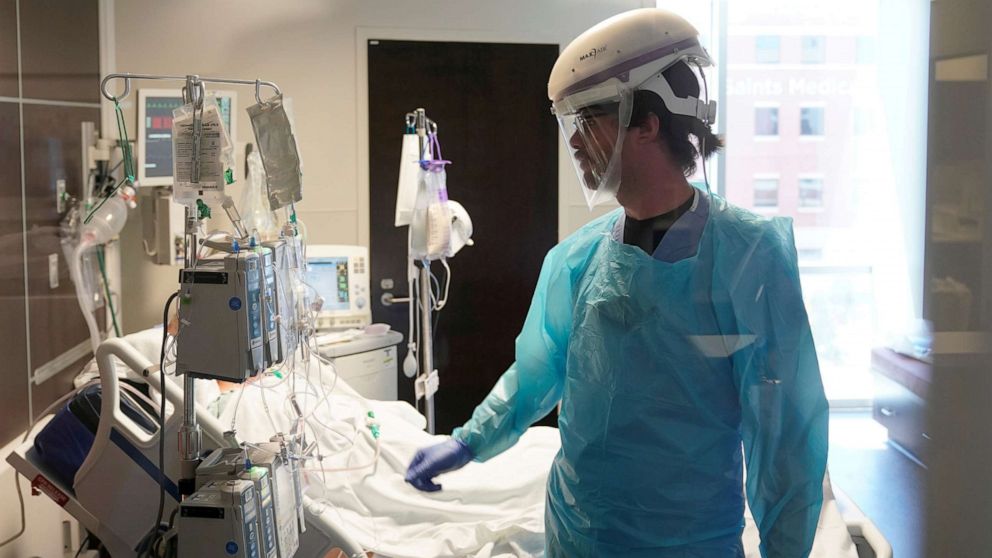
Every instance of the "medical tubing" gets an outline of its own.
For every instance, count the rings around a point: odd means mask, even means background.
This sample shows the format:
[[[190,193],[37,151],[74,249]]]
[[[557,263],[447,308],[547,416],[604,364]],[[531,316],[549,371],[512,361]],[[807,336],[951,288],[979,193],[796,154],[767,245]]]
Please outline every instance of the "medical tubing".
[[[115,334],[116,338],[121,336],[120,329],[116,317],[116,313],[113,302],[105,267],[104,246],[97,247],[97,256],[100,270],[104,285],[105,292],[108,303]]]
[[[263,406],[266,416],[269,420],[271,427],[272,425],[273,432],[279,432],[280,430],[278,429],[274,420],[272,417],[265,395],[265,390],[261,390],[261,397]]]
[[[304,470],[315,471],[319,471],[327,473],[333,473],[357,471],[377,466],[380,455],[380,441],[375,438],[375,452],[372,461],[366,464],[355,466],[340,468],[308,467],[304,468]],[[375,474],[375,468],[372,473]]]
[[[443,309],[447,303],[450,290],[451,280],[452,276],[450,267],[445,257],[440,259],[440,260],[446,271],[446,278],[443,299],[439,301],[435,307],[435,311],[439,311]]]
[[[88,530],[86,535],[81,542],[73,558],[79,558],[80,555],[83,549],[86,545],[90,539],[91,535]]]
[[[236,400],[234,409],[232,413],[232,417],[230,426],[230,430],[234,431],[238,412],[241,400],[245,391],[246,383],[242,383],[239,387],[239,391]]]
[[[91,349],[94,355],[102,339],[100,332],[92,311],[88,306],[86,301],[90,299],[85,291],[81,269],[82,259],[84,252],[93,246],[90,240],[82,239],[71,254],[69,265],[70,276],[74,284],[76,292],[77,299],[89,332]]]
[[[119,142],[122,152],[122,162],[124,163],[125,175],[115,186],[110,193],[101,200],[88,214],[82,224],[88,224],[94,215],[108,200],[114,196],[121,186],[126,183],[129,185],[133,184],[135,179],[134,163],[124,117],[119,103],[115,97],[114,103],[115,107],[115,113],[119,136]]]

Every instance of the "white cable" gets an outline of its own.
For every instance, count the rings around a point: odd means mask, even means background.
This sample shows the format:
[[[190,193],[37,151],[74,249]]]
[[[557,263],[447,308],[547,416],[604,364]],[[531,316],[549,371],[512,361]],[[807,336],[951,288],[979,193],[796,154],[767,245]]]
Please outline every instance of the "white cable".
[[[448,301],[452,276],[450,267],[445,258],[441,258],[441,262],[446,271],[446,279],[444,293],[442,300],[439,301],[435,307],[435,311],[439,311],[444,308]]]
[[[306,467],[305,470],[312,471],[332,472],[332,473],[356,471],[366,469],[372,467],[377,467],[378,462],[380,455],[380,442],[377,438],[375,441],[375,452],[371,462],[361,465],[348,467],[338,468],[310,467]],[[376,472],[373,469],[373,474]]]
[[[230,430],[234,431],[235,429],[237,416],[240,404],[246,387],[246,383],[242,383],[239,387],[239,389],[234,409],[232,413],[232,417],[230,426]]]
[[[704,134],[703,138],[700,139],[700,156],[703,169],[704,181],[708,192],[711,190],[708,178],[706,151],[706,134]],[[703,81],[705,102],[707,107],[707,117],[702,121],[708,131],[710,123],[709,118],[709,104],[708,85],[705,74],[697,60],[696,65]]]

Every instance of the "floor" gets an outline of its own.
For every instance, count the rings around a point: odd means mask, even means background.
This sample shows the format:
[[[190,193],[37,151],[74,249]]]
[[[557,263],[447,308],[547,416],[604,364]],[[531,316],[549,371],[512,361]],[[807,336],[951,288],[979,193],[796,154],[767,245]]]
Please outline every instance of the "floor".
[[[893,547],[893,558],[924,558],[922,535],[924,531],[925,469],[886,442],[886,430],[872,420],[869,411],[843,411],[831,413],[829,470],[833,484],[841,488],[875,524]]]

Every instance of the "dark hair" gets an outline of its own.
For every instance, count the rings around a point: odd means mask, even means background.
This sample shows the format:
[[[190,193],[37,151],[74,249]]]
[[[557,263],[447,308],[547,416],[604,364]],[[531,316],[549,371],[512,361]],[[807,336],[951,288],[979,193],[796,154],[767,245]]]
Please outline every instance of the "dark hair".
[[[656,114],[660,121],[659,137],[664,142],[673,158],[682,168],[686,176],[693,174],[697,168],[696,159],[701,156],[706,160],[723,147],[723,141],[712,131],[711,127],[695,117],[672,113],[656,93],[646,90],[636,90],[634,94],[630,126],[639,126],[643,124],[650,113]],[[685,62],[679,61],[662,73],[677,97],[699,97],[700,87],[696,76]],[[694,143],[690,136],[696,137]]]

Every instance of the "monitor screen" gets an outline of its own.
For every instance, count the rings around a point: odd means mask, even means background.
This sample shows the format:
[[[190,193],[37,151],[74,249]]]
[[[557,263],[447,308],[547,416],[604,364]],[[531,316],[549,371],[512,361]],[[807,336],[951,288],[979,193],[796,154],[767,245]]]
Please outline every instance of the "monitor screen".
[[[308,262],[309,268],[307,275],[307,281],[324,299],[323,311],[345,311],[350,309],[348,262],[348,257],[328,257],[324,258],[310,258]]]
[[[173,173],[172,155],[172,133],[173,111],[184,104],[180,96],[170,96],[161,95],[144,97],[145,108],[144,137],[145,143],[144,160],[139,163],[143,165],[145,178],[171,178]],[[215,99],[226,129],[230,132],[231,128],[232,108],[232,97],[225,95],[217,95]]]

